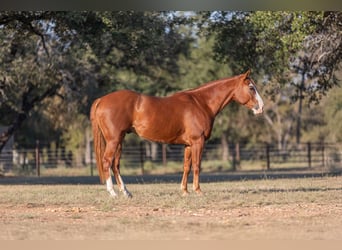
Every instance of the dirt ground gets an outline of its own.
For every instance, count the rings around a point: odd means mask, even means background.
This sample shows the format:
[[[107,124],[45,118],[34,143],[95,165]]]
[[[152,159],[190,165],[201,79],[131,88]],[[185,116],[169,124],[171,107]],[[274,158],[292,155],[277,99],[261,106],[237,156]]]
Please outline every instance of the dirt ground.
[[[270,180],[270,179],[227,182],[205,183],[201,186],[206,195],[198,196],[192,193],[187,197],[182,197],[177,183],[138,184],[130,184],[128,187],[134,196],[131,200],[121,196],[114,200],[110,198],[103,185],[0,185],[0,239],[148,239],[338,239],[342,240],[342,177],[322,177],[316,178]]]
[[[1,207],[1,212],[6,214],[6,218],[1,217],[1,231],[0,239],[15,239],[19,240],[28,239],[341,239],[342,225],[341,215],[342,207],[337,207],[324,205],[288,206],[276,207],[272,206],[264,207],[253,207],[234,209],[227,211],[212,211],[208,210],[186,211],[167,209],[155,209],[149,210],[133,207],[117,212],[107,212],[99,211],[93,207],[58,207],[28,204],[26,206],[13,208]]]

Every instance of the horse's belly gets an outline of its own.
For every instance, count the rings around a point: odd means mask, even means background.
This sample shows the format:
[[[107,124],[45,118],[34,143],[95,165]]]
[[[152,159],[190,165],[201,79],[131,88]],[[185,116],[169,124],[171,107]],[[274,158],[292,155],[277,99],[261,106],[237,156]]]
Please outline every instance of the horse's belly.
[[[179,144],[186,144],[186,143],[183,137],[183,130],[177,126],[173,126],[169,124],[167,124],[163,122],[164,123],[150,124],[142,123],[133,125],[133,129],[137,135],[138,135],[143,138],[148,140],[162,143]]]
[[[169,98],[157,98],[142,96],[137,102],[135,108],[132,125],[133,129],[139,136],[149,140],[163,143],[184,144],[186,143],[184,139],[184,105]]]

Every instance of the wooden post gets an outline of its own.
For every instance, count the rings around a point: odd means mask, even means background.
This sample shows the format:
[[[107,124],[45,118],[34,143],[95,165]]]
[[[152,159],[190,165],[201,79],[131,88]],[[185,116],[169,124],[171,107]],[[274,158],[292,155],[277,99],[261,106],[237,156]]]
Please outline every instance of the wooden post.
[[[39,146],[39,140],[36,140],[35,158],[36,172],[37,176],[40,177],[40,161]]]
[[[267,170],[270,170],[270,146],[267,142],[266,144],[266,156]]]
[[[140,160],[141,174],[144,175],[144,144],[142,140],[140,143]]]
[[[308,162],[308,166],[310,169],[312,165],[311,162],[312,164],[311,153],[311,144],[309,141],[307,144],[307,152]]]

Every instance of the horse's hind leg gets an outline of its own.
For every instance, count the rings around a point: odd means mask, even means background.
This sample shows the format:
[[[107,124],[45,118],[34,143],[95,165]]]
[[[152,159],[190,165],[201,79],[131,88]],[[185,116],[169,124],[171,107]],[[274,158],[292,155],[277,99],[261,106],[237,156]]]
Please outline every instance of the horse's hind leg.
[[[120,174],[120,161],[122,148],[122,144],[120,142],[115,153],[114,161],[112,167],[113,173],[120,191],[127,197],[131,198],[132,196],[130,192],[127,189],[124,183]]]
[[[106,180],[106,184],[107,190],[114,199],[117,195],[114,190],[113,185],[112,179],[110,171],[110,167],[112,166],[114,160],[115,152],[117,151],[118,143],[119,142],[113,141],[108,141],[106,145],[106,146],[103,157],[103,169],[105,176]]]

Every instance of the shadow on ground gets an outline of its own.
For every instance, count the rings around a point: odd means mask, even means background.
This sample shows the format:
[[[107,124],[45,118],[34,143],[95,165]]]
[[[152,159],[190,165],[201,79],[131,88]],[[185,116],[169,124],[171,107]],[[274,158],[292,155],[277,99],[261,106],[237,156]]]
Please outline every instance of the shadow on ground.
[[[330,176],[338,176],[342,175],[342,170],[325,172],[321,171],[313,171],[258,171],[246,172],[242,171],[236,172],[212,173],[202,173],[199,180],[203,183],[234,181],[248,180],[271,179],[280,179],[288,178],[292,179],[297,178],[314,178]],[[0,176],[0,185],[67,185],[67,184],[71,185],[86,184],[91,185],[100,184],[99,177],[97,176],[70,176],[64,177],[54,176],[38,177],[34,176],[26,177]],[[183,174],[173,174],[171,175],[148,175],[126,176],[122,176],[126,184],[135,184],[168,183],[180,183]],[[192,181],[192,175],[189,176],[189,181]]]

